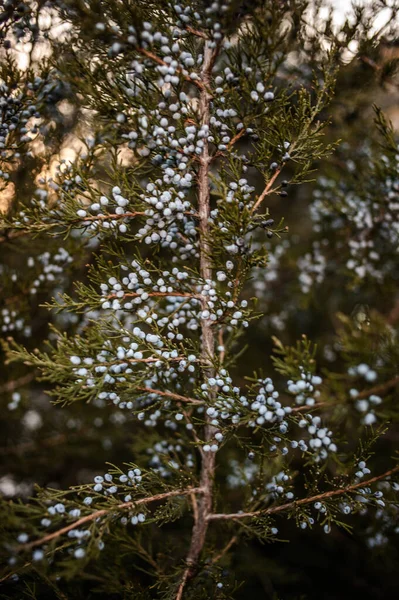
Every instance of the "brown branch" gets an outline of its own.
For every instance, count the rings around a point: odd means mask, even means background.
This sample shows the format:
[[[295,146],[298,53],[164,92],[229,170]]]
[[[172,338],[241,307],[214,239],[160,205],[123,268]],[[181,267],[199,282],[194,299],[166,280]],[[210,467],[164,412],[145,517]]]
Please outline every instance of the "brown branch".
[[[202,443],[197,434],[196,430],[193,425],[189,432],[192,434],[192,435],[196,444],[197,444],[197,448],[202,458],[203,454],[202,445]],[[181,407],[181,411],[184,416],[186,423],[192,425],[191,418],[193,410],[192,408],[188,410],[186,410]],[[198,512],[196,512],[194,516],[196,521],[198,517]],[[196,505],[196,509],[197,511],[197,507]]]
[[[128,212],[120,214],[116,214],[112,213],[108,214],[90,215],[78,219],[74,219],[73,222],[80,222],[101,220],[105,220],[110,219],[114,220],[126,218],[134,218],[138,216],[147,216],[147,212],[141,211],[135,211],[133,212]],[[191,211],[184,211],[184,214],[193,217],[197,217],[197,215]]]
[[[82,525],[113,512],[116,510],[122,510],[134,508],[140,505],[160,501],[169,498],[179,496],[185,496],[193,494],[203,494],[203,488],[190,488],[185,490],[178,490],[157,494],[153,496],[119,504],[109,509],[101,509],[89,514],[66,526],[39,539],[26,544],[21,545],[17,550],[27,550],[37,546],[45,544]]]
[[[137,48],[138,52],[144,56],[150,59],[154,62],[160,65],[170,67],[166,62],[159,57],[153,53],[143,48]],[[177,68],[176,71],[183,75],[184,79],[188,81],[197,87],[201,90],[205,89],[204,88],[204,83],[198,80],[193,79],[188,75],[184,75],[181,68]]]
[[[251,211],[251,215],[255,212],[266,196],[270,194],[272,190],[271,189],[275,181],[279,175],[282,169],[282,167],[278,167],[275,172],[270,179],[267,184],[260,196],[258,198],[256,202]]]
[[[238,540],[238,536],[234,535],[222,550],[212,559],[211,563],[212,565],[217,563],[230,549]]]
[[[197,299],[202,300],[202,296],[198,294],[187,293],[181,292],[149,292],[148,295],[150,297],[185,297]],[[126,292],[122,298],[119,298],[117,294],[111,294],[105,297],[108,299],[122,299],[126,297],[138,297],[142,295],[135,292]]]
[[[136,211],[134,212],[128,212],[121,214],[111,214],[89,215],[78,219],[74,219],[69,223],[83,224],[87,221],[103,221],[108,219],[117,220],[125,218],[134,218],[138,216],[146,216],[147,213],[142,211]],[[46,228],[34,230],[30,229],[13,230],[12,228],[4,235],[0,237],[0,243],[6,242],[24,236],[31,234],[36,234],[51,228],[57,226],[57,223],[50,223]],[[190,211],[184,211],[184,214],[191,216],[194,218],[198,218],[197,214]]]
[[[4,235],[0,237],[0,243],[11,241],[13,239],[23,236],[24,236],[31,232],[28,230],[22,229],[24,230],[15,230],[8,232]]]
[[[188,397],[183,396],[172,392],[158,390],[147,387],[138,387],[136,389],[150,393],[152,393],[177,400],[181,402],[193,404],[198,405],[203,405],[203,402],[200,400]]]
[[[224,333],[222,328],[220,328],[218,334],[218,342],[219,346],[223,348],[223,350],[220,350],[219,353],[219,358],[220,364],[223,364],[225,357],[224,342],[223,337],[223,333]]]
[[[361,392],[356,396],[356,400],[366,398],[373,394],[377,395],[381,394],[385,394],[387,392],[392,388],[399,384],[399,376],[397,376],[381,384],[375,386],[367,390]]]
[[[186,31],[187,31],[192,34],[205,40],[209,39],[206,34],[201,31],[195,29],[190,26],[185,26]]]
[[[73,432],[68,435],[64,434],[60,434],[44,439],[34,440],[16,445],[11,445],[13,446],[0,448],[0,455],[18,454],[37,449],[40,447],[52,447],[66,442],[75,436],[81,435],[81,432],[77,433]]]
[[[152,357],[139,359],[129,358],[121,359],[117,361],[113,362],[102,362],[97,365],[91,365],[94,366],[109,366],[126,363],[126,362],[131,363],[151,363],[161,361],[178,362],[185,359],[185,356],[176,357],[167,359],[161,356],[157,357]],[[195,363],[200,361],[196,360]],[[31,364],[26,362],[25,364]]]
[[[298,500],[281,505],[272,507],[262,510],[245,513],[217,514],[217,513],[208,515],[208,520],[222,520],[248,518],[268,515],[291,509],[303,505],[330,498],[336,496],[350,493],[355,490],[370,485],[399,471],[399,464],[397,466],[382,474],[369,479],[340,489],[334,490]]]
[[[194,522],[197,522],[198,518],[198,508],[196,496],[193,492],[190,496],[191,498],[193,510]]]
[[[27,562],[21,566],[18,570],[14,570],[7,573],[2,577],[0,579],[0,583],[4,582],[5,581],[15,574],[32,565],[32,562]]]
[[[381,73],[383,66],[377,63],[373,60],[370,58],[366,56],[360,56],[359,59],[360,61],[369,66],[377,73]],[[392,77],[385,76],[382,81],[384,81],[384,80],[392,86],[397,87],[398,87],[398,83],[393,80]]]
[[[243,127],[230,141],[229,143],[228,141],[227,147],[229,148],[235,144],[246,132],[245,128]]]
[[[190,567],[187,567],[185,570],[182,578],[177,591],[176,600],[182,600],[185,586],[189,577],[190,573]]]
[[[203,494],[198,503],[198,514],[193,526],[190,546],[186,560],[187,566],[177,591],[176,600],[181,600],[188,580],[193,577],[204,545],[208,526],[208,516],[212,511],[213,488],[213,482],[215,466],[215,452],[201,452],[201,464],[200,485],[203,490]],[[209,239],[210,191],[209,172],[211,160],[208,143],[205,139],[203,150],[199,160],[198,181],[198,201],[200,248],[200,271],[203,280],[212,279],[212,249]],[[208,91],[213,67],[219,52],[220,44],[213,48],[209,42],[205,42],[201,75],[202,82],[199,103],[200,122],[202,126],[210,124],[210,104],[212,97]],[[215,335],[209,319],[201,319],[201,360],[204,364],[204,372],[209,377],[214,373],[213,362],[215,355]],[[207,442],[211,441],[215,432],[214,427],[210,424],[211,419],[207,414],[204,431],[204,437]]]
[[[137,546],[138,550],[140,553],[144,558],[154,569],[157,573],[161,572],[161,570],[160,566],[153,558],[147,550],[136,540],[135,539],[135,543]]]
[[[397,376],[381,384],[379,384],[371,388],[362,391],[356,396],[355,400],[368,398],[371,395],[376,394],[374,395],[384,394],[394,387],[399,383],[399,376]],[[320,402],[310,406],[305,405],[292,407],[291,413],[296,412],[307,412],[323,407],[328,408],[337,406],[345,404],[344,402]]]
[[[245,133],[246,132],[245,128],[242,128],[230,141],[227,145],[227,149],[229,150]],[[218,151],[212,156],[212,160],[220,156],[225,156],[224,152],[226,151]]]
[[[31,382],[35,377],[35,373],[29,373],[15,380],[10,381],[0,386],[0,394],[5,393],[13,392],[14,390],[19,388]]]
[[[83,223],[86,221],[106,220],[109,219],[117,220],[125,218],[133,218],[137,216],[144,216],[147,214],[144,212],[129,212],[121,214],[91,215],[81,218],[72,220],[71,223]],[[0,243],[9,241],[14,239],[20,237],[27,235],[36,233],[40,233],[41,230],[34,231],[29,229],[23,229],[21,230],[12,230],[8,232],[4,235],[0,237]],[[58,223],[52,223],[50,227],[55,227]],[[42,231],[45,231],[44,227]]]
[[[83,222],[88,221],[105,220],[110,219],[114,220],[126,218],[133,218],[137,216],[146,216],[146,212],[138,211],[136,212],[128,212],[120,214],[110,214],[90,215],[78,219],[74,219],[73,222]]]
[[[395,303],[393,307],[389,313],[387,317],[387,323],[390,325],[394,325],[399,319],[399,298],[398,298]]]
[[[328,407],[329,406],[335,406],[336,404],[324,402],[318,402],[320,403],[316,403],[311,406],[304,405],[296,406],[291,408],[291,412],[290,414],[298,412],[308,412],[319,408],[324,406]]]

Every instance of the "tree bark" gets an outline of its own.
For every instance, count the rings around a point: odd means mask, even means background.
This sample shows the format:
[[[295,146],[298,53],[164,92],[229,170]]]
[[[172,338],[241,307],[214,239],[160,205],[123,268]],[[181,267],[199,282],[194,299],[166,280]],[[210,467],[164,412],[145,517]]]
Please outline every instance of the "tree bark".
[[[179,587],[176,600],[181,600],[186,582],[194,575],[204,545],[209,522],[208,517],[212,510],[213,483],[215,466],[215,452],[201,452],[201,461],[200,488],[204,491],[198,500],[197,513],[193,528],[189,551],[186,559],[187,567]],[[207,138],[205,138],[198,174],[198,202],[200,245],[200,273],[203,280],[212,279],[211,245],[209,235],[210,195],[209,168],[211,160]],[[200,121],[201,126],[210,124],[210,104],[212,97],[209,90],[212,69],[218,53],[218,47],[212,48],[209,43],[205,41],[203,63],[201,73],[202,86],[199,102]],[[209,319],[201,319],[201,362],[205,364],[204,372],[208,378],[214,375],[215,340],[214,329]],[[215,429],[210,422],[211,418],[206,415],[205,420],[204,436],[205,442],[212,441]],[[207,306],[207,301],[205,296],[202,302],[204,310]],[[210,392],[212,400],[214,393]]]

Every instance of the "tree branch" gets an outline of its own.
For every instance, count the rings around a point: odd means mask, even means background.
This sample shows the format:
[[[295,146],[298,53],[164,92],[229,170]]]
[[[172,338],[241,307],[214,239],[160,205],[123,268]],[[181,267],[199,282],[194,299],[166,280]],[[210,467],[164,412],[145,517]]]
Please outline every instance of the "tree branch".
[[[144,216],[147,214],[142,211],[136,211],[134,212],[128,212],[120,214],[111,214],[89,215],[82,218],[76,219],[76,222],[84,223],[86,221],[107,220],[108,219],[116,220],[126,218],[133,218],[137,216]]]
[[[177,496],[185,496],[193,494],[201,494],[205,491],[199,487],[197,488],[191,488],[184,490],[178,490],[157,494],[153,496],[119,504],[109,509],[102,509],[85,516],[70,524],[37,540],[22,545],[16,550],[27,550],[37,546],[45,544],[54,539],[58,538],[64,534],[84,524],[106,515],[112,513],[116,510],[122,510],[134,508],[140,505],[154,502]]]
[[[181,402],[198,405],[202,405],[205,403],[200,400],[188,397],[183,396],[172,392],[164,391],[159,390],[146,387],[137,387],[138,390],[156,394],[162,396],[174,399]]]
[[[380,395],[384,394],[388,392],[399,383],[399,375],[385,382],[377,385],[371,388],[362,391],[356,396],[355,400],[368,398],[371,394]],[[320,402],[310,406],[303,405],[292,407],[291,413],[296,412],[305,412],[312,411],[319,408],[323,407],[327,408],[337,406],[345,403],[343,402]]]
[[[6,231],[6,235],[0,236],[0,243],[11,241],[13,239],[27,235],[31,232],[28,230],[22,229],[24,230],[15,230],[7,232]]]
[[[10,381],[0,386],[0,394],[5,393],[13,392],[14,390],[19,388],[31,382],[35,377],[35,373],[29,373],[15,380]]]
[[[282,169],[282,167],[278,167],[275,172],[270,179],[267,184],[260,196],[258,198],[256,202],[251,211],[252,215],[257,209],[263,201],[266,196],[271,193],[271,189],[275,181],[279,175]]]
[[[201,300],[203,299],[202,295],[189,293],[179,292],[149,292],[148,295],[150,297],[184,297],[197,299]],[[117,294],[111,294],[105,297],[108,299],[122,299],[126,297],[138,297],[142,295],[135,292],[126,292],[122,298],[119,298]]]
[[[143,48],[137,48],[138,52],[144,56],[150,59],[154,62],[160,65],[169,67],[170,66],[161,59],[161,58],[157,56],[153,53]],[[183,75],[184,79],[188,81],[197,87],[201,90],[204,90],[204,85],[201,81],[193,79],[188,75],[182,74],[182,69],[179,68],[175,71]]]
[[[177,591],[176,600],[182,599],[186,583],[193,576],[204,545],[208,526],[208,517],[212,508],[212,497],[215,462],[215,452],[201,452],[201,465],[200,486],[204,491],[203,496],[199,499],[197,517],[193,527],[190,547],[186,559],[187,566]],[[200,270],[201,276],[205,281],[212,278],[212,265],[211,256],[212,250],[209,239],[210,190],[209,173],[211,158],[209,152],[209,144],[205,137],[198,175],[198,202],[200,245]],[[205,42],[201,76],[202,82],[199,105],[201,127],[210,124],[210,104],[212,96],[209,91],[212,69],[217,57],[220,46],[212,48],[210,42]],[[205,366],[204,371],[209,377],[214,373],[213,362],[215,355],[215,335],[209,319],[201,319],[201,359]],[[207,414],[204,433],[205,441],[210,441],[214,434],[214,428],[210,423],[210,418]],[[205,297],[202,302],[206,303]]]
[[[186,31],[187,31],[192,34],[205,40],[207,40],[209,39],[207,35],[201,31],[195,29],[190,26],[186,25],[185,27]]]
[[[217,563],[230,549],[233,545],[237,543],[238,539],[238,535],[234,535],[220,552],[212,559],[211,563],[212,565]]]
[[[229,150],[246,132],[245,128],[242,128],[230,141],[227,145],[227,149]],[[224,151],[217,151],[212,157],[212,161],[220,156],[225,156]]]
[[[242,513],[219,514],[217,513],[208,515],[207,520],[226,520],[233,519],[250,518],[269,515],[291,509],[303,505],[315,502],[320,500],[324,500],[332,497],[349,493],[359,488],[371,485],[373,483],[386,478],[399,471],[399,465],[380,475],[367,480],[340,489],[334,490],[298,500],[281,505],[272,507],[262,510],[252,512]]]

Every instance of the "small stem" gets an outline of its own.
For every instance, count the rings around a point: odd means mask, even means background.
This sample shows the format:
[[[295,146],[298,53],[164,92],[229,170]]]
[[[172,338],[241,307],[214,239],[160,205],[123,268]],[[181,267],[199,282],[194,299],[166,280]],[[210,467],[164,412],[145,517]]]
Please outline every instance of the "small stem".
[[[195,29],[190,26],[185,26],[186,31],[187,31],[192,34],[205,40],[209,39],[208,38],[208,36],[204,33],[201,31]]]
[[[143,48],[137,48],[138,52],[144,56],[150,59],[154,62],[160,65],[169,67],[169,65],[162,59],[151,52]],[[175,70],[183,75],[184,79],[185,79],[197,87],[201,90],[204,90],[204,85],[201,81],[193,79],[188,75],[184,75],[182,72],[182,69],[179,68]]]
[[[200,494],[204,492],[201,488],[191,488],[184,490],[175,490],[168,492],[157,494],[153,496],[139,499],[135,501],[126,502],[116,505],[109,509],[104,509],[98,510],[58,530],[39,539],[20,546],[18,549],[27,550],[37,546],[42,545],[86,523],[111,513],[115,512],[115,510],[121,510],[133,508],[140,505],[163,500],[172,497],[181,496],[185,496],[193,494]]]
[[[148,295],[150,297],[186,297],[195,299],[202,300],[202,296],[198,294],[187,293],[181,292],[149,292]],[[122,298],[119,298],[117,294],[111,294],[105,297],[108,299],[118,299],[122,300],[126,297],[138,297],[142,295],[135,292],[126,292]]]
[[[128,212],[123,214],[89,215],[83,218],[75,219],[72,220],[72,223],[77,223],[84,225],[85,222],[98,221],[110,219],[115,220],[126,218],[133,218],[139,216],[144,216],[147,214],[144,212]],[[0,243],[7,242],[20,237],[35,233],[40,233],[40,230],[34,232],[33,230],[25,229],[19,230],[13,230],[9,231],[4,235],[0,237]],[[56,227],[58,223],[52,223],[50,228],[52,227]],[[46,231],[44,227],[42,231]]]
[[[0,394],[12,392],[17,389],[31,382],[35,377],[35,373],[29,373],[15,380],[10,381],[0,386]]]
[[[181,402],[193,404],[198,405],[204,405],[203,401],[196,399],[188,397],[183,396],[175,393],[161,390],[154,389],[147,387],[139,387],[135,389],[142,391],[147,392],[174,399]]]
[[[359,488],[367,486],[375,482],[388,477],[393,474],[399,471],[399,465],[380,475],[358,483],[337,490],[333,490],[309,497],[305,498],[281,505],[272,507],[262,510],[247,513],[213,514],[207,516],[208,520],[226,520],[233,519],[250,518],[272,514],[291,509],[296,507],[332,497],[349,493]]]
[[[185,586],[190,574],[190,569],[189,567],[185,569],[185,570],[182,578],[177,591],[176,600],[182,600]]]
[[[74,220],[75,221],[84,224],[85,220],[86,221],[107,220],[108,219],[116,220],[126,218],[133,218],[137,216],[145,216],[146,212],[138,211],[136,212],[128,212],[120,214],[108,214],[90,215]]]
[[[230,150],[234,145],[246,132],[245,128],[242,128],[230,141],[227,145],[227,149]],[[220,156],[225,156],[225,155],[224,151],[217,151],[212,157],[212,161]]]
[[[388,315],[387,318],[387,323],[390,325],[394,325],[399,319],[399,298],[398,298],[395,303]]]
[[[220,364],[223,364],[225,357],[225,351],[224,346],[223,333],[224,333],[222,328],[220,328],[218,334],[218,343],[220,348],[222,348],[223,349],[219,350],[219,358]]]
[[[388,392],[399,383],[399,376],[397,376],[381,384],[379,384],[371,388],[362,391],[356,396],[355,400],[368,398],[371,395],[384,394]],[[326,409],[345,404],[344,402],[320,402],[310,406],[304,405],[292,407],[291,413],[296,412],[308,412],[323,407],[327,408]]]
[[[166,359],[161,356],[159,357],[153,357],[138,359],[121,359],[117,361],[111,362],[103,362],[98,364],[97,366],[103,366],[101,365],[109,366],[126,363],[152,363],[160,361],[171,362],[178,362],[187,358],[184,356]],[[96,365],[91,365],[94,366]]]
[[[387,392],[392,388],[399,384],[399,376],[397,376],[384,383],[375,386],[367,390],[361,391],[355,399],[362,399],[374,394],[383,394]]]
[[[230,549],[238,540],[238,536],[234,535],[229,541],[223,549],[212,559],[211,563],[212,565],[217,563]]]
[[[47,438],[38,440],[34,440],[17,445],[13,444],[8,447],[4,447],[0,448],[0,455],[19,454],[29,451],[37,451],[41,447],[51,447],[67,443],[72,439],[77,436],[81,436],[83,431],[70,433],[68,436],[65,434],[60,434]]]
[[[282,167],[278,167],[268,182],[260,196],[258,198],[256,202],[251,211],[252,215],[257,209],[263,201],[266,196],[270,193],[271,193],[271,189],[275,181],[279,175],[282,169]]]
[[[0,243],[7,242],[13,239],[27,235],[31,232],[30,231],[23,229],[21,230],[17,230],[8,232],[4,235],[0,237]]]

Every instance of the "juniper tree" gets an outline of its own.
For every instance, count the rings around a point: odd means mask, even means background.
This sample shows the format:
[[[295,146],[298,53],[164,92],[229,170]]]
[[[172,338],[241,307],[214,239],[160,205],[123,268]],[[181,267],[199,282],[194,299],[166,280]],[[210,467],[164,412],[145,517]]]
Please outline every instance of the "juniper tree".
[[[353,24],[334,37],[327,28],[310,33],[308,2],[208,3],[66,1],[51,3],[9,3],[3,15],[6,63],[3,74],[2,171],[6,186],[20,165],[36,160],[34,189],[24,187],[3,219],[3,245],[10,250],[2,269],[5,289],[18,285],[18,308],[30,315],[26,295],[41,295],[51,316],[47,344],[40,342],[14,309],[13,295],[2,312],[6,368],[23,365],[48,385],[53,402],[74,418],[98,420],[101,413],[112,415],[108,435],[120,438],[127,429],[134,430],[135,442],[118,465],[110,464],[92,479],[68,489],[40,488],[31,502],[4,502],[4,554],[8,563],[4,576],[14,587],[41,577],[50,590],[63,597],[63,583],[97,576],[98,592],[112,597],[219,598],[235,596],[234,573],[225,578],[222,566],[229,552],[251,537],[277,543],[283,517],[293,520],[300,530],[317,525],[328,535],[332,527],[348,528],[350,512],[369,519],[368,543],[379,544],[394,529],[397,516],[395,461],[381,454],[372,462],[372,449],[398,411],[390,400],[398,379],[393,317],[367,309],[370,299],[356,304],[352,317],[340,314],[339,342],[323,349],[329,367],[305,335],[292,345],[274,337],[273,372],[269,359],[264,369],[242,371],[241,362],[247,334],[259,319],[265,302],[270,306],[271,264],[287,254],[287,270],[301,286],[291,298],[277,297],[287,315],[296,310],[315,282],[322,286],[326,243],[337,245],[331,263],[357,291],[360,300],[376,293],[370,279],[387,288],[394,269],[397,240],[397,148],[393,131],[378,109],[377,122],[385,147],[384,159],[374,141],[365,146],[367,181],[350,178],[357,171],[347,159],[345,186],[321,179],[309,206],[315,226],[300,257],[290,245],[287,223],[269,214],[268,203],[278,196],[290,226],[289,197],[297,186],[306,185],[315,166],[335,150],[323,137],[337,72],[349,43],[358,36],[364,47],[375,46],[379,38],[370,31],[370,14],[360,8]],[[79,113],[77,134],[83,134],[75,161],[60,161],[52,178],[42,174],[32,147],[32,135],[46,136],[56,103],[66,99]],[[21,74],[11,62],[14,38],[40,40],[40,15],[50,16],[62,25],[62,40],[47,30],[53,55]],[[18,260],[13,273],[13,248],[29,253]],[[251,290],[264,292],[257,309]],[[19,395],[14,393],[8,408],[17,409]],[[3,390],[14,392],[12,380]],[[329,36],[329,52],[322,46]]]

